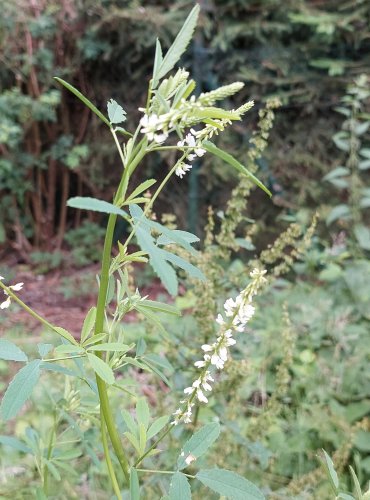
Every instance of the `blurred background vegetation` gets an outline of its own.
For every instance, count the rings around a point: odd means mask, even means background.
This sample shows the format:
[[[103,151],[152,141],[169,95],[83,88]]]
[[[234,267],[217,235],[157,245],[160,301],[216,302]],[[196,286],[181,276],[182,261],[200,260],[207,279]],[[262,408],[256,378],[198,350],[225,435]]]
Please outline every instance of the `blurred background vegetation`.
[[[201,17],[195,40],[183,60],[202,92],[240,79],[246,86],[228,106],[235,107],[252,98],[256,104],[245,120],[220,138],[225,148],[249,167],[254,163],[258,175],[274,193],[271,203],[262,192],[242,183],[225,166],[206,156],[202,165],[166,191],[167,201],[156,210],[170,224],[175,222],[163,213],[174,210],[179,228],[187,228],[200,235],[209,221],[201,260],[210,282],[206,292],[184,281],[188,291],[176,303],[184,312],[184,322],[166,325],[173,338],[166,338],[170,365],[183,368],[173,375],[175,388],[181,389],[191,377],[188,359],[197,356],[195,347],[213,333],[209,326],[223,299],[242,286],[252,259],[267,267],[273,279],[261,302],[251,335],[241,344],[224,380],[220,381],[219,403],[199,414],[200,423],[217,414],[225,427],[218,463],[221,467],[227,454],[228,465],[268,489],[272,498],[322,499],[331,498],[317,460],[318,449],[325,448],[333,457],[346,489],[352,489],[347,464],[352,463],[363,487],[370,476],[370,378],[369,369],[370,238],[369,221],[370,191],[369,175],[370,163],[370,0],[203,0]],[[65,207],[68,197],[79,195],[111,199],[120,168],[107,131],[81,103],[54,83],[52,76],[60,76],[78,88],[104,112],[108,98],[114,97],[128,112],[128,128],[137,121],[151,73],[156,36],[168,47],[194,2],[185,1],[35,0],[3,0],[0,24],[0,257],[35,266],[41,272],[61,266],[65,248],[74,266],[82,266],[98,260],[105,220]],[[249,142],[257,126],[260,111],[275,97],[280,100],[267,148]],[[164,176],[173,157],[151,156],[139,178]],[[106,478],[95,460],[86,474],[90,487],[104,490]],[[144,325],[141,336],[155,353],[162,353],[163,337],[153,337],[151,327]],[[19,436],[27,426],[37,426],[34,412],[15,429]],[[81,454],[94,437],[86,432],[80,443]],[[76,285],[67,277],[64,294],[76,293]],[[26,493],[34,477],[31,473],[23,479]],[[154,277],[141,273],[137,278],[145,285]],[[164,412],[170,404],[166,396],[157,404]],[[319,214],[316,229],[308,229],[315,212]],[[48,396],[41,403],[47,421]],[[161,460],[167,465],[172,453],[166,451]],[[78,474],[88,466],[78,460]],[[123,234],[126,227],[118,227],[117,238]],[[212,204],[214,217],[206,214]],[[184,438],[179,430],[173,440]],[[240,456],[247,456],[247,463],[240,463]],[[277,237],[277,243],[261,254]],[[78,395],[84,404],[84,389]]]

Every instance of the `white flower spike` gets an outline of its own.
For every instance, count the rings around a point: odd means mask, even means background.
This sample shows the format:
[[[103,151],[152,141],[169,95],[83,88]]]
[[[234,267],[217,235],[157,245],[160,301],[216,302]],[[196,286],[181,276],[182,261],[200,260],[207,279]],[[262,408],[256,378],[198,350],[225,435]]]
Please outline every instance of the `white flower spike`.
[[[246,325],[254,315],[255,309],[251,302],[258,290],[266,281],[265,277],[266,271],[255,269],[249,274],[252,280],[246,288],[234,299],[230,298],[225,301],[224,308],[226,319],[220,314],[218,314],[215,321],[219,326],[219,335],[213,344],[204,344],[200,347],[204,353],[203,360],[196,361],[194,364],[195,368],[201,369],[201,373],[191,386],[183,390],[188,397],[180,402],[187,407],[184,409],[179,408],[174,414],[173,426],[182,421],[185,423],[191,422],[192,409],[195,399],[206,404],[208,400],[203,391],[209,392],[213,389],[209,382],[215,382],[209,370],[212,365],[219,370],[223,369],[228,358],[229,354],[229,347],[235,345],[236,341],[233,337],[233,332],[237,332],[244,331]]]

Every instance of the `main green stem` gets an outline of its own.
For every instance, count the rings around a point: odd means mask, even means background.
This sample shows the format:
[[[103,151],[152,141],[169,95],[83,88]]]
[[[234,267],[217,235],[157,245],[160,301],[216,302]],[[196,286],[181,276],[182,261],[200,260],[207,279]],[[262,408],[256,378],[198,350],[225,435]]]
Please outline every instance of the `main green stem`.
[[[107,226],[102,257],[102,265],[100,277],[100,283],[97,304],[96,322],[94,331],[95,335],[103,332],[104,328],[104,315],[109,279],[109,273],[114,231],[117,215],[115,214],[110,214]],[[117,429],[108,396],[107,385],[96,373],[96,379],[99,396],[101,410],[112,446],[123,471],[125,478],[128,484],[130,475],[129,471],[130,467]],[[127,169],[128,165],[126,165],[126,169],[123,174],[115,199],[120,196],[124,196],[126,191],[128,182]],[[113,136],[120,153],[121,158],[123,161],[122,152],[114,132],[112,131]],[[102,353],[98,352],[97,355],[102,358]]]
[[[104,325],[104,314],[109,278],[109,272],[110,260],[113,238],[114,229],[117,216],[112,213],[109,217],[105,239],[104,246],[100,279],[100,284],[97,305],[97,311],[95,327],[95,334],[103,333]],[[107,385],[96,373],[96,379],[100,402],[101,410],[113,448],[123,471],[126,480],[129,482],[129,465],[116,426],[109,402],[107,389]],[[100,357],[102,353],[97,353]]]

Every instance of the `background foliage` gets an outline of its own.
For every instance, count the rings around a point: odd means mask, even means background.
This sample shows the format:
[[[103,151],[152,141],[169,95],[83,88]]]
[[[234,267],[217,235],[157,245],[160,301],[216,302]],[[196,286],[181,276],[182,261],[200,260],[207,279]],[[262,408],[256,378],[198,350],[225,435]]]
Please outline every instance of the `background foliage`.
[[[79,88],[103,110],[109,97],[122,98],[131,120],[137,117],[136,103],[141,102],[151,69],[155,37],[159,36],[166,47],[181,24],[184,12],[192,2],[136,1],[14,1],[6,0],[3,4],[0,37],[2,60],[0,72],[1,145],[0,180],[1,199],[0,236],[3,243],[6,235],[25,260],[32,249],[60,249],[66,231],[80,224],[79,216],[66,211],[65,200],[70,196],[82,193],[110,197],[117,166],[110,146],[106,146],[102,129],[89,112],[53,84],[52,75],[62,76]],[[263,173],[275,192],[275,205],[264,211],[266,221],[282,207],[289,211],[304,206],[319,206],[327,187],[318,182],[333,164],[333,145],[330,138],[337,130],[337,117],[334,110],[350,81],[368,69],[370,63],[369,10],[367,1],[300,0],[284,2],[266,0],[250,1],[202,1],[201,25],[189,56],[182,62],[192,70],[200,89],[208,90],[237,78],[246,83],[243,99],[255,98],[258,110],[265,97],[278,96],[282,102],[268,155],[259,162]],[[235,182],[212,161],[191,176],[189,190],[184,182],[173,187],[171,195],[179,216],[183,219],[188,209],[187,220],[194,225],[194,211],[204,215],[207,204],[221,205],[225,200],[222,187]],[[224,138],[242,159],[245,154],[249,134],[244,125]],[[158,174],[163,168],[159,159],[146,166],[150,175]],[[253,213],[259,216],[259,192],[252,206]]]
[[[369,249],[369,81],[358,79],[370,66],[370,12],[368,0],[290,0],[222,1],[203,1],[201,23],[190,55],[183,61],[204,91],[237,79],[246,83],[240,99],[256,99],[255,117],[224,137],[228,149],[254,169],[275,193],[272,204],[206,156],[202,168],[171,187],[168,194],[180,227],[194,224],[194,211],[200,213],[197,231],[209,220],[201,264],[210,282],[206,291],[184,281],[187,292],[176,304],[184,311],[184,320],[165,324],[171,336],[160,333],[149,323],[141,331],[143,351],[161,355],[164,343],[169,353],[164,371],[180,391],[192,377],[188,360],[198,355],[194,348],[209,338],[217,304],[241,287],[253,260],[265,265],[273,278],[260,300],[259,311],[249,336],[240,343],[233,362],[218,383],[217,402],[199,413],[197,422],[204,423],[217,416],[222,423],[222,446],[216,447],[217,465],[222,466],[226,454],[229,466],[264,487],[270,498],[330,498],[330,490],[316,456],[323,447],[331,455],[342,478],[342,488],[352,490],[347,464],[352,463],[363,487],[370,476],[370,450],[368,346],[370,288]],[[45,264],[45,255],[52,255],[50,267],[59,266],[61,247],[69,248],[74,265],[82,265],[100,258],[97,250],[103,219],[80,221],[80,211],[67,211],[65,201],[73,195],[91,195],[110,200],[118,173],[114,153],[99,124],[78,102],[55,86],[51,76],[59,75],[81,89],[102,110],[110,96],[123,102],[130,120],[136,120],[150,74],[156,35],[168,46],[192,3],[183,1],[40,1],[4,0],[0,28],[1,63],[0,70],[0,149],[0,238],[4,256],[12,246],[21,260]],[[104,493],[108,479],[99,462],[90,420],[97,417],[85,388],[54,384],[50,395],[47,380],[37,396],[37,408],[20,420],[14,434],[41,456],[51,419],[50,398],[56,400],[62,430],[73,445],[63,449],[56,459],[57,470],[69,470],[70,480],[62,476],[63,489],[71,499],[85,488]],[[277,111],[267,149],[249,141],[267,99],[278,97],[282,105]],[[35,492],[36,476],[33,456],[13,447],[12,453],[20,463],[19,479],[12,486],[22,493]],[[160,177],[167,168],[159,158],[146,166],[148,176]],[[150,395],[158,380],[151,375],[137,381],[137,373],[128,382],[133,386],[143,382]],[[163,393],[151,409],[159,414],[175,404]],[[165,478],[145,485],[153,496],[169,487]],[[315,233],[308,227],[316,209],[322,215]],[[163,468],[174,459],[169,450],[161,454]],[[185,430],[178,430],[171,443],[183,441]],[[65,415],[67,409],[79,425],[75,428]],[[136,325],[125,332],[128,337],[139,334]],[[261,253],[262,248],[279,236],[276,244]],[[73,293],[74,286],[64,282],[65,293]],[[118,412],[122,410],[122,400],[115,401]],[[77,413],[77,398],[84,410]],[[122,418],[121,432],[128,431]],[[211,203],[216,213],[206,211]],[[174,221],[164,215],[167,225]],[[40,407],[44,420],[39,424]],[[9,367],[0,366],[5,375]]]

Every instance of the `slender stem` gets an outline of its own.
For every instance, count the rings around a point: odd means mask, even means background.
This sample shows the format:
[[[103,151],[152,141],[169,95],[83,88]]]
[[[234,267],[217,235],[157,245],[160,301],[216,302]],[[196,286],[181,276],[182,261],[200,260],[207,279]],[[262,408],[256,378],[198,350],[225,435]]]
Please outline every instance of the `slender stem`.
[[[62,336],[61,335],[57,328],[44,318],[34,311],[29,307],[20,299],[18,298],[16,294],[13,293],[11,289],[6,286],[0,281],[0,288],[1,288],[17,303],[29,314],[40,322],[45,326],[54,331],[60,336]],[[77,341],[74,341],[75,345],[78,345]]]
[[[174,474],[178,471],[167,471],[148,469],[135,469],[139,472],[146,472],[162,474]],[[196,476],[184,473],[182,473],[186,476],[195,480]]]
[[[170,424],[169,424],[168,428],[164,431],[160,437],[155,441],[143,455],[139,457],[139,459],[135,462],[134,467],[136,468],[137,465],[143,461],[154,448],[169,434],[174,426]]]
[[[57,358],[43,359],[43,362],[52,362],[68,360],[73,359],[84,357],[86,356],[86,353],[84,353],[84,354],[72,356],[69,356]]]
[[[109,279],[109,274],[110,260],[113,238],[114,229],[117,216],[114,214],[110,214],[105,238],[102,261],[102,267],[100,277],[100,284],[97,305],[97,310],[95,328],[94,333],[98,334],[102,332],[104,327],[104,312]],[[112,445],[125,476],[127,482],[129,482],[129,466],[116,426],[109,402],[106,383],[96,374],[96,379],[98,390],[101,409]],[[102,357],[102,352],[96,352],[97,356]]]
[[[122,498],[120,490],[115,473],[114,469],[109,452],[108,440],[106,434],[105,423],[103,415],[101,410],[101,430],[102,442],[108,471],[115,494],[117,496],[117,500],[122,500]]]
[[[125,161],[122,149],[120,145],[115,131],[113,127],[111,127],[110,130],[114,139],[116,145],[122,162],[123,166],[125,165]]]

